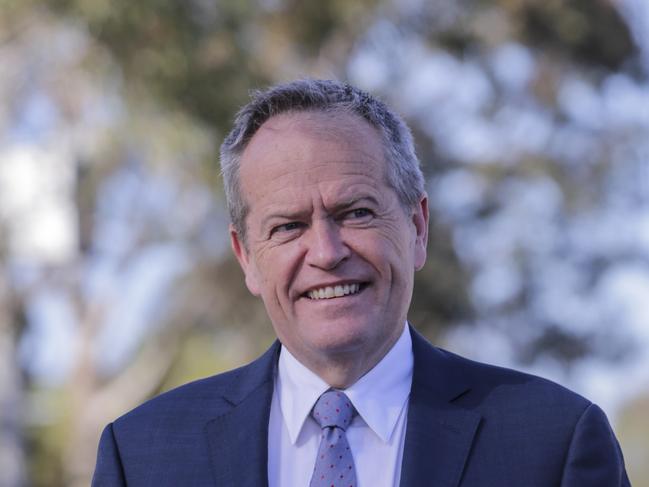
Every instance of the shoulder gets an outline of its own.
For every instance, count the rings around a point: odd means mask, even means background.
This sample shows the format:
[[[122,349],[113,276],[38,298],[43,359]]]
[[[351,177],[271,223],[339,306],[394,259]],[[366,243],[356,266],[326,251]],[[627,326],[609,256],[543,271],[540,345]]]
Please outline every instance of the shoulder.
[[[472,412],[481,421],[473,448],[475,460],[465,476],[468,484],[475,479],[475,485],[481,485],[482,479],[496,471],[504,480],[513,475],[512,464],[523,477],[531,475],[541,483],[533,485],[558,485],[561,479],[561,485],[628,485],[621,450],[605,414],[598,406],[582,396],[552,381],[519,371],[469,360],[444,350],[434,349],[428,353],[436,357],[429,362],[436,362],[455,384],[450,402],[461,409]],[[502,486],[511,483],[503,480]],[[553,479],[546,482],[538,479]]]
[[[224,373],[193,381],[157,395],[116,419],[117,424],[130,421],[139,421],[145,418],[182,412],[188,412],[194,410],[196,404],[200,404],[206,409],[217,412],[229,403],[225,399],[236,378],[241,372],[238,368]]]
[[[413,334],[413,350],[415,358],[415,368],[412,386],[427,389],[465,408],[476,410],[484,414],[505,415],[514,418],[520,415],[529,418],[536,415],[540,418],[567,416],[573,423],[592,404],[589,400],[561,385],[538,376],[507,368],[474,361],[445,350],[433,346],[418,334]]]
[[[254,409],[257,415],[250,413],[248,418],[260,417],[269,407],[273,381],[279,347],[277,342],[261,357],[250,364],[228,372],[192,382],[164,393],[146,402],[120,417],[106,427],[99,444],[97,467],[95,475],[96,483],[147,485],[205,485],[207,479],[211,478],[211,467],[209,426],[215,419],[225,417],[244,401],[249,401],[247,411]]]
[[[539,376],[508,368],[475,361],[457,355],[448,351],[439,349],[439,351],[469,386],[473,395],[479,397],[487,405],[494,403],[502,407],[502,403],[508,403],[514,407],[518,405],[535,409],[541,409],[552,406],[554,410],[567,408],[574,409],[576,413],[581,413],[591,404],[589,400],[569,389],[555,382]]]
[[[187,431],[204,426],[205,422],[228,412],[234,404],[264,385],[273,380],[276,358],[279,346],[275,343],[264,355],[247,365],[213,376],[188,383],[163,393],[134,408],[114,421],[113,427],[117,434],[124,434],[134,430],[166,430],[175,429]]]

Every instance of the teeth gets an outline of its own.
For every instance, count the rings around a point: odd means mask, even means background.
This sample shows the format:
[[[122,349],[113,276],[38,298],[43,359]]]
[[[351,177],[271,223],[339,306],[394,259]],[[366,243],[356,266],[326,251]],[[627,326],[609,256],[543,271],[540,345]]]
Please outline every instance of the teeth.
[[[360,285],[357,283],[353,284],[337,285],[333,287],[329,286],[309,291],[307,294],[310,299],[330,299],[336,297],[340,297],[352,294],[355,294],[359,291]]]

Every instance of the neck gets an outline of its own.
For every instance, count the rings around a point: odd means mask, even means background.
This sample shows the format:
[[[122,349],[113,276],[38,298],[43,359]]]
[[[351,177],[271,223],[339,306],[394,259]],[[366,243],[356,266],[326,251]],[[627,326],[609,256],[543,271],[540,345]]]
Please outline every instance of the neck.
[[[343,363],[339,362],[335,363],[329,363],[322,367],[313,367],[306,365],[331,387],[337,389],[346,389],[356,382],[380,361],[380,359],[368,366],[364,363],[361,364],[357,358],[356,363]]]
[[[387,341],[378,349],[367,352],[360,350],[329,352],[309,357],[304,356],[291,350],[295,358],[317,375],[331,387],[337,389],[345,389],[351,386],[383,359],[385,355],[389,352],[401,335],[402,329],[391,340]]]

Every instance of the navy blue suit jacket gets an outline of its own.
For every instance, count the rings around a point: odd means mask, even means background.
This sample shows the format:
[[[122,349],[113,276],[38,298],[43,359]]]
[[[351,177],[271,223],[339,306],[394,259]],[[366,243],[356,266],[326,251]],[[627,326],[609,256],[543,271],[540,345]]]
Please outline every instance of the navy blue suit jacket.
[[[547,380],[510,370],[473,362],[434,347],[413,330],[414,371],[410,397],[400,486],[463,487],[613,487],[629,485],[620,449],[603,411],[587,400]],[[219,375],[191,383],[157,397],[128,413],[106,427],[100,441],[93,487],[127,486],[213,486],[267,486],[267,444],[269,412],[280,345],[276,342],[262,357],[247,366]]]

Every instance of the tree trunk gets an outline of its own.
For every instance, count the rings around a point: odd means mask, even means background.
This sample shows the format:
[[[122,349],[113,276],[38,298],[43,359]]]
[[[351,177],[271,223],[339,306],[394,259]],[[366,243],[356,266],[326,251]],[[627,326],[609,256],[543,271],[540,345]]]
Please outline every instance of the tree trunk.
[[[21,487],[26,485],[25,468],[25,453],[23,445],[23,398],[21,380],[21,375],[18,364],[16,350],[16,331],[15,314],[12,309],[8,286],[6,281],[0,272],[0,487]]]

